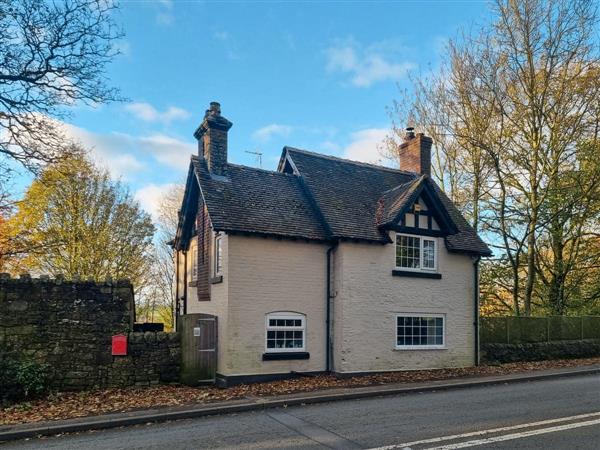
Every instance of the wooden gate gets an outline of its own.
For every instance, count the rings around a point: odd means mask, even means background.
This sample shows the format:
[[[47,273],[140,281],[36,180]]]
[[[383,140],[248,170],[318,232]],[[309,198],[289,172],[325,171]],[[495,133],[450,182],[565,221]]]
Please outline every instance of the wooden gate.
[[[193,385],[208,383],[214,383],[216,374],[217,364],[217,347],[218,337],[217,333],[218,327],[217,317],[212,315],[204,314],[188,314],[180,317],[179,330],[181,334],[182,352],[182,362],[181,381],[186,384]]]

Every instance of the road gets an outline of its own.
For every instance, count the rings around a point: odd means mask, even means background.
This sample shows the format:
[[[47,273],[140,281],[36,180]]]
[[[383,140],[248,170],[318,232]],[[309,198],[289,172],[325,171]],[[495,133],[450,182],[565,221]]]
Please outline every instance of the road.
[[[0,446],[1,450],[16,449],[214,449],[367,449],[388,450],[409,448],[414,450],[435,448],[448,449],[477,447],[483,449],[600,449],[600,374],[550,380],[346,401],[209,417],[165,423],[7,443]]]

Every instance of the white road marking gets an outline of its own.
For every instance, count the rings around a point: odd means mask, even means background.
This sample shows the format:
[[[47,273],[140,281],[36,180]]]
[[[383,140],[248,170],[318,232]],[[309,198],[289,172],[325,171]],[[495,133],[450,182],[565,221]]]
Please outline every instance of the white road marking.
[[[600,419],[588,421],[550,427],[527,431],[519,433],[515,433],[486,438],[442,446],[440,447],[433,447],[427,450],[451,450],[482,445],[492,443],[524,438],[532,436],[561,431],[600,424]]]
[[[379,447],[368,449],[369,450],[393,450],[409,448],[412,446],[427,444],[431,444],[471,437],[502,432],[553,424],[562,422],[580,420],[600,416],[600,411],[597,412],[584,414],[540,421],[510,426],[496,428],[446,436],[433,438],[410,442]]]

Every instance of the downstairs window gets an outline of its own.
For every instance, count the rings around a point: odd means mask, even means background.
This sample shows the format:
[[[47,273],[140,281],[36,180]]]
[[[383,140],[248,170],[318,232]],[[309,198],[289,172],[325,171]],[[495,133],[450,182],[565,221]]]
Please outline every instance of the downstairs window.
[[[268,314],[266,318],[266,352],[305,352],[305,316],[301,314],[295,313],[280,312]]]
[[[396,316],[396,349],[433,349],[445,347],[445,316],[442,314],[404,314]]]

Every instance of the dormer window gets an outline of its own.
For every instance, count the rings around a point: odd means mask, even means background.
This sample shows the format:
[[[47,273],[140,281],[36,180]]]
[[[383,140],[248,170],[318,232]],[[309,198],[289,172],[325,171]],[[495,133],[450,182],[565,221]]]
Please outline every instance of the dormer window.
[[[404,270],[425,271],[435,271],[437,267],[437,243],[436,239],[422,236],[403,234],[396,234],[396,268]]]

